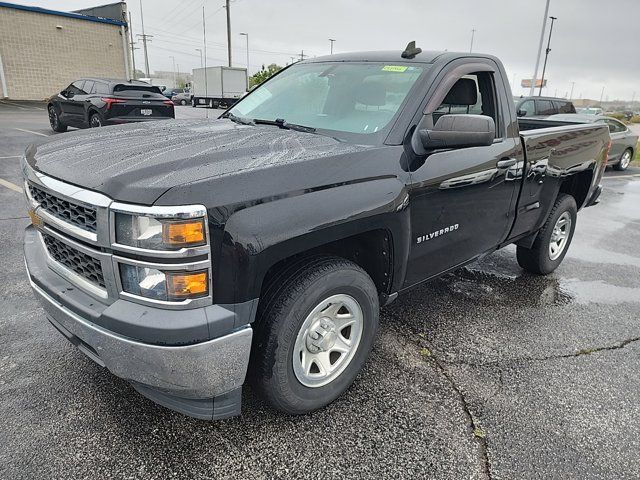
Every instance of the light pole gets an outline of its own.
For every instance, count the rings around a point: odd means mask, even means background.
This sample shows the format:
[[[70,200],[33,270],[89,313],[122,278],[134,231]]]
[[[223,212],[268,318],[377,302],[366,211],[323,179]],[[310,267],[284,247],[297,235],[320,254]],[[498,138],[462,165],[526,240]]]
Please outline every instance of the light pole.
[[[548,44],[546,49],[545,58],[544,62],[542,75],[540,88],[539,92],[539,96],[541,96],[542,90],[544,83],[544,79],[546,68],[548,56],[551,50],[550,47],[550,41],[551,39],[554,22],[558,18],[552,16],[548,18],[552,19],[551,20],[551,24],[549,33]]]
[[[571,82],[572,86],[571,88],[571,92],[569,98],[569,100],[572,100],[575,84],[575,82]]]
[[[249,37],[248,33],[239,33],[239,35],[247,37],[246,38],[246,53],[247,73],[247,92],[249,89],[249,70],[250,66],[249,61]]]
[[[471,36],[470,49],[470,53],[472,52],[474,40],[475,32],[477,30],[473,29],[471,31],[472,35]]]
[[[170,59],[171,57],[173,64],[173,88],[176,88],[176,76],[175,57],[173,56],[169,56]]]
[[[202,49],[198,48],[194,49],[200,53],[200,63],[202,69],[203,67],[203,54]]]
[[[333,54],[333,45],[336,40],[331,38],[328,39],[330,43],[330,54]]]
[[[547,19],[549,8],[550,0],[547,0],[543,19],[542,30],[540,36],[538,51],[533,76],[531,80],[530,91],[529,96],[533,96],[538,72],[539,65],[542,49]]]
[[[604,85],[602,88],[600,99],[600,107],[602,107],[602,103],[604,95],[605,87]]]

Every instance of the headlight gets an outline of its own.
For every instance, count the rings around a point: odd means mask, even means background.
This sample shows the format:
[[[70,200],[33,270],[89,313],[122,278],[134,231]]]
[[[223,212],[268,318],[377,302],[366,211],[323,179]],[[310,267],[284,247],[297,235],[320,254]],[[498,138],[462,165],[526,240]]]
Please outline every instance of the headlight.
[[[185,220],[179,219],[156,218],[151,216],[141,216],[122,213],[116,213],[115,222],[116,243],[144,249],[157,250],[177,250],[181,248],[205,245],[207,241],[205,230],[204,218],[198,218]]]
[[[179,301],[207,296],[209,292],[209,279],[207,270],[190,272],[168,271],[163,271],[152,268],[142,267],[126,264],[120,264],[120,272],[123,291],[135,295],[162,301]]]

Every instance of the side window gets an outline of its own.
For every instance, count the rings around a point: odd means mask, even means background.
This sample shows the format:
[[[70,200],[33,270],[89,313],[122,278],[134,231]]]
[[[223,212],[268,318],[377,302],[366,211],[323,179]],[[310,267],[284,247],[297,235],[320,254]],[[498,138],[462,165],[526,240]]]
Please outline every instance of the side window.
[[[536,100],[536,111],[537,115],[552,115],[556,112],[551,101],[547,100]]]
[[[616,121],[608,119],[603,120],[608,126],[611,134],[612,133],[618,133],[626,131],[626,127],[622,124]]]
[[[500,137],[501,128],[497,111],[497,106],[493,75],[489,72],[480,72],[464,76],[450,89],[443,102],[433,114],[434,124],[441,116],[449,114],[463,114],[484,115],[493,118],[496,126],[496,136]]]
[[[87,94],[91,93],[95,82],[93,81],[87,80],[84,85],[83,89],[86,93]]]
[[[103,83],[99,82],[95,82],[92,92],[92,93],[99,94],[109,94],[109,90],[107,85]]]
[[[521,104],[518,110],[519,110],[519,116],[527,117],[534,116],[535,114],[535,109],[533,100],[527,100]]]
[[[77,81],[73,83],[68,87],[67,91],[74,94],[75,95],[81,95],[85,94],[84,89],[83,91],[84,83],[86,83],[82,80],[83,81]]]
[[[576,113],[575,112],[575,108],[574,108],[572,103],[570,102],[554,101],[554,106],[557,113],[566,114]]]

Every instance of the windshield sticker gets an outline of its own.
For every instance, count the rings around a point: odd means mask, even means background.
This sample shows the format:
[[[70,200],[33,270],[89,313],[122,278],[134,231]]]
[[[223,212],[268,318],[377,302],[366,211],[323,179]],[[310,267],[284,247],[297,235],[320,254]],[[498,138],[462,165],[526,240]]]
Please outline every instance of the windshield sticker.
[[[391,65],[386,65],[382,67],[382,71],[397,72],[405,72],[408,68],[407,66]]]

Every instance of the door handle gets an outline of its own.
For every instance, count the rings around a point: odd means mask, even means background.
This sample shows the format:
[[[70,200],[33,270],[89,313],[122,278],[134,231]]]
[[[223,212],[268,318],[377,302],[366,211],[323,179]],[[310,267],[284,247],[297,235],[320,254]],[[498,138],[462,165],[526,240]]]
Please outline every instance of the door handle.
[[[516,159],[512,158],[506,158],[508,159],[503,159],[498,161],[496,165],[497,167],[498,168],[507,168],[516,165],[517,161]]]

